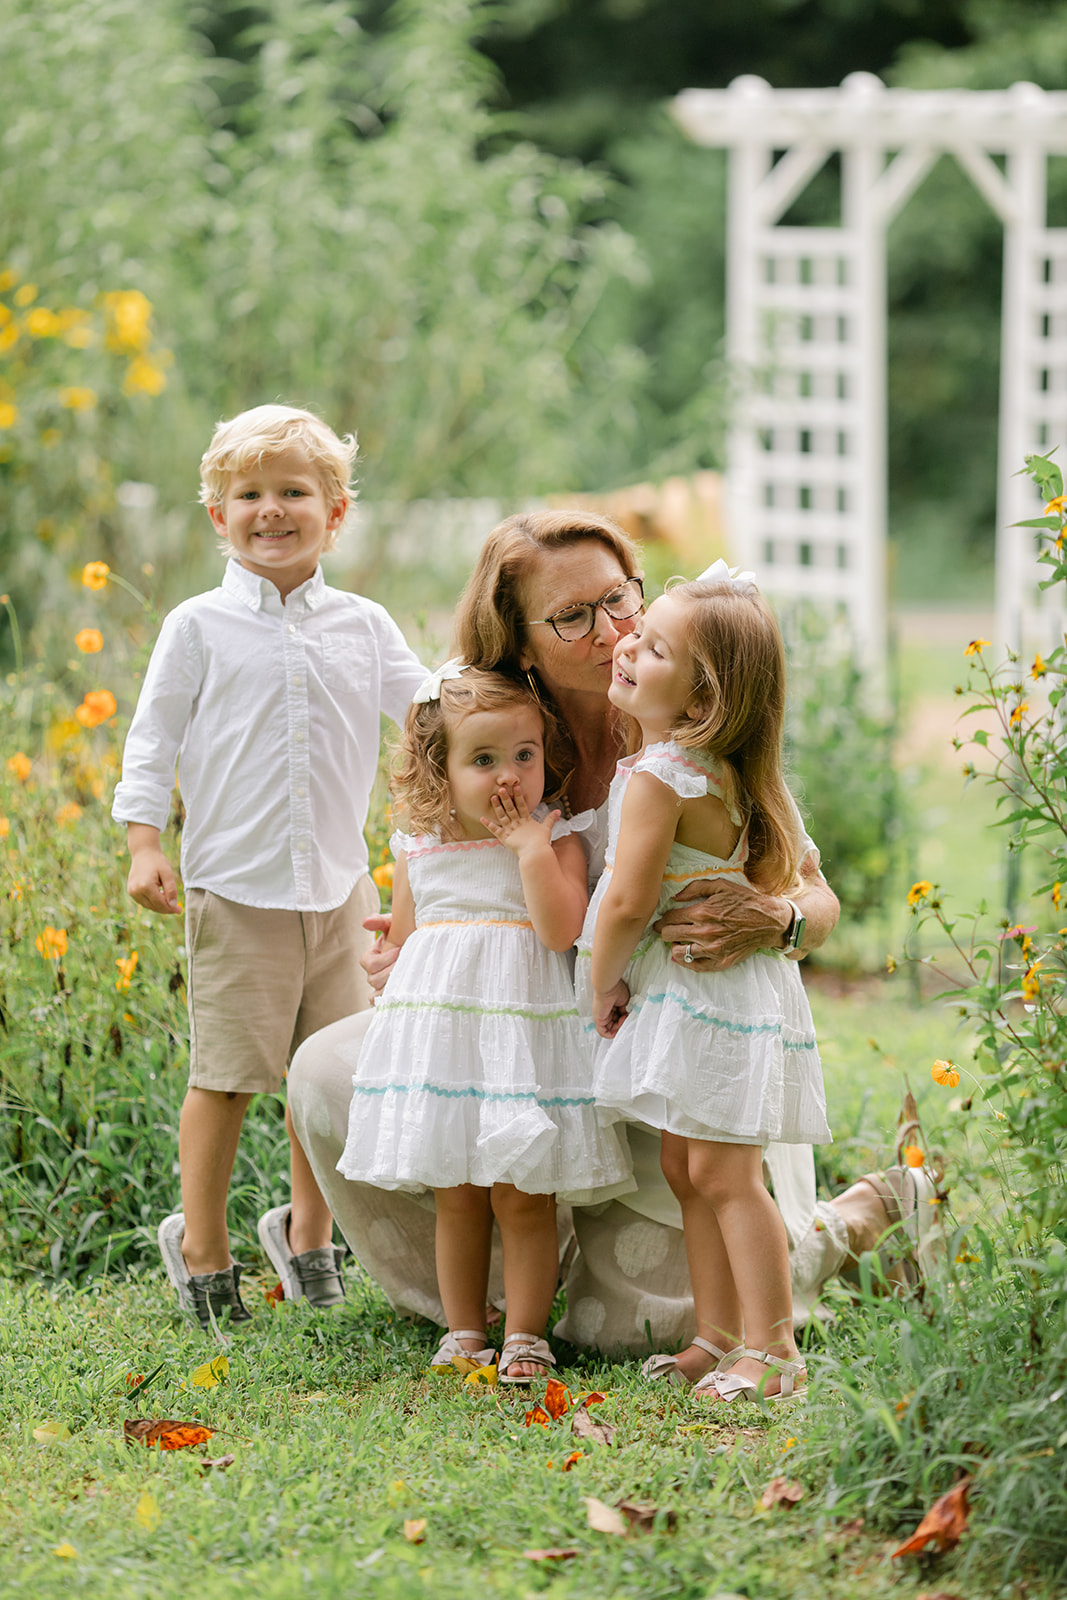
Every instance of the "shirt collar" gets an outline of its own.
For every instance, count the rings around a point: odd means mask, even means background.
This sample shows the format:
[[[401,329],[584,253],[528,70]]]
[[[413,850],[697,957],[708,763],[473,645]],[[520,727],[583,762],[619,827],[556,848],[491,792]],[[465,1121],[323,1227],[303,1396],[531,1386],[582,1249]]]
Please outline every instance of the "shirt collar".
[[[278,615],[288,606],[314,611],[322,603],[325,587],[324,575],[320,564],[311,578],[290,593],[283,605],[278,589],[268,578],[260,577],[242,566],[237,557],[230,557],[227,562],[222,581],[222,589],[253,611],[265,611]]]

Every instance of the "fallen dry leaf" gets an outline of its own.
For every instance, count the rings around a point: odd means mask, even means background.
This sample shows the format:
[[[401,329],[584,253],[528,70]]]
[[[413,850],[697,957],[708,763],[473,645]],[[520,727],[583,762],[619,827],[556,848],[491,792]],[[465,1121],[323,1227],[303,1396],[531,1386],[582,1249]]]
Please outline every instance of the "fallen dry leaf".
[[[406,1541],[413,1544],[422,1544],[425,1540],[427,1523],[426,1519],[405,1519],[403,1526],[403,1536]]]
[[[558,1421],[572,1407],[572,1399],[568,1389],[559,1379],[549,1378],[546,1387],[544,1402],[545,1409],[553,1420]]]
[[[577,1437],[591,1442],[612,1445],[617,1429],[613,1425],[590,1416],[587,1406],[592,1398],[603,1398],[603,1396],[585,1398],[574,1410],[571,1426],[573,1434]]]
[[[804,1489],[799,1483],[791,1482],[782,1475],[771,1480],[763,1490],[760,1501],[763,1508],[770,1509],[779,1504],[791,1507],[803,1499]]]
[[[569,1547],[554,1547],[556,1548],[533,1549],[522,1552],[524,1558],[533,1561],[562,1561],[576,1558],[580,1553],[577,1548]]]
[[[227,1377],[229,1370],[229,1361],[225,1355],[220,1355],[196,1368],[189,1376],[187,1381],[189,1385],[205,1389],[210,1389],[217,1386],[223,1378]]]
[[[202,1474],[206,1475],[212,1470],[222,1471],[227,1469],[235,1462],[236,1458],[234,1454],[229,1454],[216,1458],[202,1458],[197,1463],[198,1468]]]
[[[587,1495],[584,1499],[588,1524],[596,1531],[612,1535],[626,1535],[629,1524],[620,1511],[609,1506],[597,1498]]]
[[[32,1429],[33,1436],[40,1444],[47,1445],[61,1443],[65,1443],[71,1439],[72,1434],[65,1424],[59,1421],[50,1421]]]
[[[929,1543],[935,1543],[940,1553],[955,1547],[966,1528],[969,1516],[968,1493],[972,1479],[964,1478],[949,1491],[934,1502],[923,1518],[912,1536],[891,1553],[892,1558],[923,1551]]]
[[[551,1425],[552,1419],[547,1411],[538,1404],[526,1412],[524,1426],[528,1428],[532,1425],[547,1427]]]
[[[482,1385],[492,1388],[498,1386],[498,1365],[489,1365],[476,1368],[463,1378],[463,1387],[475,1387]]]
[[[283,1287],[280,1281],[271,1288],[263,1290],[264,1297],[270,1306],[275,1307],[285,1299]]]
[[[144,1390],[164,1369],[165,1364],[161,1363],[147,1375],[128,1373],[125,1378],[125,1385],[127,1392],[126,1399],[131,1399]]]
[[[127,1419],[124,1423],[124,1436],[128,1444],[140,1442],[149,1447],[159,1444],[161,1449],[178,1449],[191,1447],[208,1442],[217,1430],[199,1424],[184,1422],[172,1419]]]
[[[570,1470],[583,1458],[583,1452],[579,1450],[573,1450],[565,1459],[561,1464],[561,1469],[564,1473]]]
[[[653,1504],[623,1500],[618,1503],[618,1509],[627,1520],[632,1529],[639,1532],[651,1531],[661,1509]],[[676,1527],[677,1517],[673,1511],[667,1511],[662,1514],[664,1525],[671,1531]]]
[[[839,1526],[828,1529],[824,1534],[824,1540],[830,1543],[849,1540],[859,1536],[865,1527],[865,1518],[861,1515],[847,1521]]]

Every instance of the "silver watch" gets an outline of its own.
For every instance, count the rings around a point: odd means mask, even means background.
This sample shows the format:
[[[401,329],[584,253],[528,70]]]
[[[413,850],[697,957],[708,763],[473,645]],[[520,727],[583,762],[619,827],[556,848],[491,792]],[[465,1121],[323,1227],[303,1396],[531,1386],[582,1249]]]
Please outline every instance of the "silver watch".
[[[785,932],[782,950],[787,954],[795,953],[801,947],[806,927],[806,919],[798,906],[793,901],[786,899],[791,911],[791,920]]]

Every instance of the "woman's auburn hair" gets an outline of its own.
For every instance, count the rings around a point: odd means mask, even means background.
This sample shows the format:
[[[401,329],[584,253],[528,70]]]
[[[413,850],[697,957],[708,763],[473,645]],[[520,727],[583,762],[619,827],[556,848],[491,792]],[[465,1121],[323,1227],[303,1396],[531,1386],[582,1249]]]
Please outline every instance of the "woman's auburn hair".
[[[541,719],[545,754],[546,797],[561,788],[561,773],[566,761],[558,718],[526,684],[496,673],[471,667],[442,683],[439,699],[410,705],[401,737],[392,759],[390,788],[398,820],[408,833],[435,835],[445,839],[461,837],[452,815],[447,768],[450,730],[469,713],[522,707],[534,710]]]
[[[669,587],[669,595],[686,603],[685,632],[694,667],[694,688],[690,707],[669,732],[680,746],[701,749],[723,762],[727,804],[734,803],[747,815],[749,852],[746,870],[766,893],[781,894],[795,881],[802,853],[799,812],[783,776],[783,752],[786,672],[784,646],[776,618],[754,584],[698,580]]]

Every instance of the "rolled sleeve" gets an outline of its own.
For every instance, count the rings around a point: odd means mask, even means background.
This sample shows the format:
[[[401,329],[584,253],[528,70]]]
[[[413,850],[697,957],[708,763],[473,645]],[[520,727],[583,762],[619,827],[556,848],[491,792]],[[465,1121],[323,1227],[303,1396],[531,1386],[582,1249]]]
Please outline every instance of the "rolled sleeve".
[[[191,620],[182,616],[180,609],[166,617],[148,665],[142,690],[124,747],[122,777],[115,792],[111,816],[119,823],[142,822],[164,829],[169,818],[178,757],[203,676],[202,650]]]

